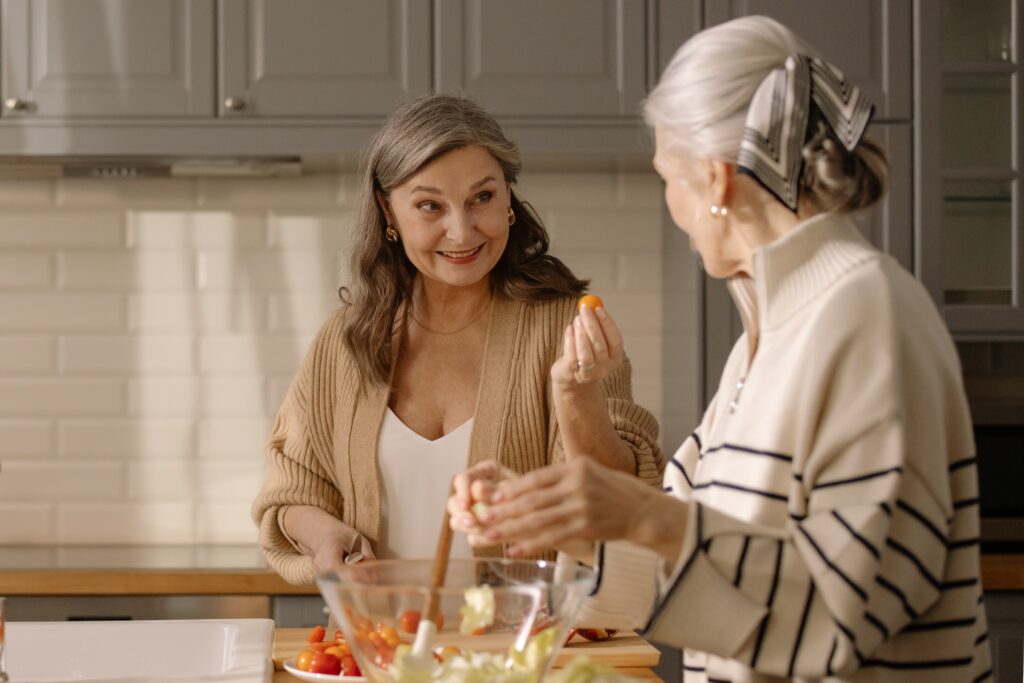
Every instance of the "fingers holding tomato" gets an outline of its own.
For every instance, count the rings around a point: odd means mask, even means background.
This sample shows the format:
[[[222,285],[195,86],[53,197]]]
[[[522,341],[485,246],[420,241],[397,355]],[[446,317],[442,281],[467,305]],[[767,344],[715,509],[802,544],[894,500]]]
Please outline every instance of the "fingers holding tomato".
[[[563,352],[552,368],[552,378],[557,386],[570,388],[597,383],[614,373],[624,360],[624,348],[622,336],[615,322],[607,312],[601,298],[588,293],[579,300],[577,309],[578,314],[565,331],[563,339]]]

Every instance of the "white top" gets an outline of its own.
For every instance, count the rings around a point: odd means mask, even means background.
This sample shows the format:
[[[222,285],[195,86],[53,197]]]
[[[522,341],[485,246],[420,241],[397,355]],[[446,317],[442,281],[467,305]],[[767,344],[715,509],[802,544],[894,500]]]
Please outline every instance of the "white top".
[[[451,432],[433,441],[427,439],[407,427],[389,407],[385,415],[379,438],[378,453],[383,495],[381,503],[382,531],[379,547],[381,559],[408,558],[432,558],[435,553],[452,478],[467,468],[472,418]],[[473,558],[472,550],[464,534],[454,534],[450,556],[454,558]]]
[[[840,680],[852,683],[957,683],[991,680],[990,646],[979,574],[979,505],[973,436],[956,350],[929,295],[913,277],[865,242],[850,219],[826,214],[813,218],[753,254],[753,277],[729,281],[746,330],[726,363],[719,390],[698,428],[671,459],[663,480],[667,492],[689,503],[678,561],[659,567],[656,554],[620,541],[607,544],[599,553],[600,589],[579,620],[606,627],[645,625],[646,638],[685,649],[686,681]],[[752,362],[750,340],[760,337]]]

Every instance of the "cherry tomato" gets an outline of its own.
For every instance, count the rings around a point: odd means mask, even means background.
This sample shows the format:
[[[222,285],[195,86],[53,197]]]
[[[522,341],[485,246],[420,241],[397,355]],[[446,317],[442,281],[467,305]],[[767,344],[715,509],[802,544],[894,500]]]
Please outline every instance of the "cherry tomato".
[[[579,635],[590,641],[601,641],[608,640],[614,637],[618,630],[613,629],[593,628],[595,629],[581,628],[578,631]]]
[[[342,674],[345,676],[361,676],[362,674],[353,656],[351,655],[347,655],[341,658]]]
[[[410,634],[415,634],[417,630],[419,622],[421,618],[421,613],[416,610],[409,609],[404,611],[400,616],[400,629],[404,632]]]
[[[313,673],[335,675],[341,674],[342,666],[341,660],[333,655],[325,653],[316,653],[312,659],[309,671]]]
[[[586,307],[593,309],[604,307],[603,301],[599,296],[592,294],[588,294],[579,298],[578,307],[581,310]]]
[[[326,631],[325,627],[321,625],[316,625],[310,632],[307,639],[309,643],[322,642],[325,636]]]
[[[456,646],[450,645],[443,648],[440,653],[440,657],[441,661],[445,661],[448,657],[461,654],[461,650]]]
[[[296,666],[300,671],[309,672],[311,661],[316,653],[314,651],[306,649],[300,652],[296,658]]]

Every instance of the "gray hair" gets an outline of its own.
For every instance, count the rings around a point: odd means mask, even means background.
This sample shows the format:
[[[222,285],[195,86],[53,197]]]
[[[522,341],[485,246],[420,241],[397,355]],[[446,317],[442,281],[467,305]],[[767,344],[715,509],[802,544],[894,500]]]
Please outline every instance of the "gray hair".
[[[704,30],[690,39],[676,52],[657,85],[645,102],[644,114],[647,125],[664,130],[667,144],[695,157],[736,163],[749,106],[759,86],[772,71],[782,67],[790,54],[797,53],[820,58],[818,51],[776,20],[763,16],[747,16]],[[888,164],[883,149],[865,137],[852,153],[846,151],[823,122],[819,112],[812,112],[808,126],[808,136],[803,152],[805,164],[800,181],[800,199],[816,210],[847,212],[872,205],[880,199],[886,188]]]

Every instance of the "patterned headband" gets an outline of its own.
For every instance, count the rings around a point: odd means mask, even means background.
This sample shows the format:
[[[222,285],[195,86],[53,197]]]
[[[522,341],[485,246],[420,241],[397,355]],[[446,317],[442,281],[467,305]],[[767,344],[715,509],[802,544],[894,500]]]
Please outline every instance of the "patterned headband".
[[[757,89],[748,110],[745,129],[738,157],[739,170],[753,176],[791,210],[796,211],[799,178],[803,161],[802,152],[806,138],[811,100],[819,108],[828,124],[847,150],[852,151],[860,141],[873,113],[873,105],[861,91],[846,80],[842,72],[828,62],[801,54],[793,54],[787,58],[784,67],[772,71]]]

